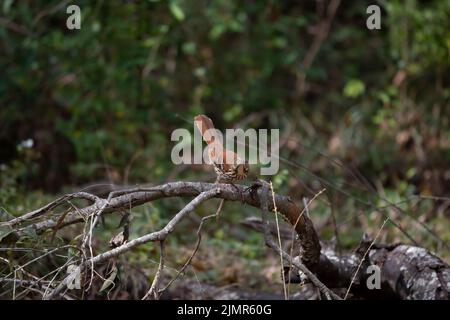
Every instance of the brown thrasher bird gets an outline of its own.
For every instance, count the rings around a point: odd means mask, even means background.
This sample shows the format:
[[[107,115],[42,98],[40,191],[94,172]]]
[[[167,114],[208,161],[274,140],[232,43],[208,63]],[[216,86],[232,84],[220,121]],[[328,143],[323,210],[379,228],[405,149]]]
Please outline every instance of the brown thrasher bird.
[[[216,183],[228,183],[234,185],[233,182],[241,180],[247,177],[249,169],[248,163],[234,152],[224,148],[221,142],[217,138],[214,133],[215,128],[211,119],[204,115],[199,115],[194,118],[197,127],[208,146],[208,153],[211,164],[213,164],[217,176]]]

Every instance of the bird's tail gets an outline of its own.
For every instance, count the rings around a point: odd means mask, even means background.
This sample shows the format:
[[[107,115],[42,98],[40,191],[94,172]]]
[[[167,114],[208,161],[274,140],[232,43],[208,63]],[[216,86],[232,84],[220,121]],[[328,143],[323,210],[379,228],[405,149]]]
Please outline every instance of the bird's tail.
[[[204,115],[199,115],[194,118],[195,123],[201,134],[203,138],[208,145],[210,145],[214,143],[219,143],[216,138],[215,135],[216,135],[215,130],[214,124],[210,118]]]

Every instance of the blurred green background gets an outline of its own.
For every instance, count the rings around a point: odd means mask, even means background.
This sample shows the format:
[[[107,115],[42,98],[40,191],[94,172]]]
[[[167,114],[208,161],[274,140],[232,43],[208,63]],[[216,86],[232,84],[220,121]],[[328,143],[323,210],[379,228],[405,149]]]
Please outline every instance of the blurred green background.
[[[450,255],[444,243],[450,239],[449,213],[450,197],[450,1],[319,1],[201,1],[163,0],[121,1],[25,1],[3,0],[0,6],[0,203],[2,212],[17,215],[36,208],[60,193],[78,189],[89,184],[109,182],[121,185],[158,184],[170,180],[193,180],[214,181],[213,174],[202,167],[177,167],[169,161],[171,149],[170,133],[177,128],[193,129],[192,117],[200,113],[208,114],[219,128],[280,128],[282,169],[273,179],[277,192],[290,195],[298,204],[323,189],[327,189],[312,206],[311,213],[323,240],[337,235],[344,249],[353,249],[365,231],[374,236],[386,213],[420,244],[446,258]],[[238,224],[252,209],[229,203],[222,227],[212,224],[210,240],[217,253],[238,250],[238,255],[251,261],[266,256],[260,236],[244,229]],[[184,203],[162,201],[139,209],[134,236],[149,229],[149,219],[160,226]],[[72,2],[81,7],[81,30],[67,30],[65,8]],[[371,3],[381,6],[381,30],[368,30],[366,9]],[[381,240],[385,242],[411,241],[390,223]],[[181,233],[177,241],[192,245],[192,237],[185,242]],[[392,203],[398,203],[403,212],[393,209]],[[215,204],[204,209],[208,213]]]

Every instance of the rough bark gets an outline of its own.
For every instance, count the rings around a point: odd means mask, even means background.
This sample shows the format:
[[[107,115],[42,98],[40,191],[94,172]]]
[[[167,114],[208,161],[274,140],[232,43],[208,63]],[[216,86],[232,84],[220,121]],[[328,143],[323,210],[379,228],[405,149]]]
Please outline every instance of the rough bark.
[[[68,225],[83,221],[83,217],[87,217],[104,208],[102,214],[110,213],[122,208],[134,207],[148,202],[163,198],[174,197],[193,197],[220,186],[221,191],[216,197],[231,201],[241,201],[257,208],[261,208],[258,197],[249,189],[239,185],[218,184],[197,182],[172,182],[160,186],[148,188],[137,188],[126,191],[120,191],[109,200],[97,198],[92,205],[82,208],[70,211],[66,216],[63,221],[59,221],[59,217],[51,217],[43,221],[37,222],[24,227],[16,227],[27,222],[27,219],[18,218],[4,225],[6,225],[14,228],[8,237],[13,241],[27,234],[28,230],[34,230],[37,234],[41,234],[47,230],[57,227],[62,228]],[[306,266],[313,265],[319,261],[320,253],[320,243],[312,222],[307,216],[301,214],[301,209],[288,197],[279,195],[275,195],[275,202],[279,212],[294,226],[299,239],[300,248],[303,252],[303,261]],[[42,208],[25,215],[34,218],[47,214],[50,210],[56,207],[52,204],[48,204]],[[57,204],[61,204],[63,199],[73,199],[73,195],[68,195],[56,200]],[[273,211],[273,203],[269,202],[269,210]],[[82,199],[86,199],[85,193]]]
[[[347,288],[352,283],[351,293],[353,297],[413,299],[450,299],[450,267],[435,255],[423,248],[401,244],[391,245],[374,244],[370,239],[364,238],[359,247],[354,253],[338,256],[333,248],[320,242],[311,220],[289,197],[274,195],[277,209],[294,228],[296,233],[295,244],[298,246],[293,259],[308,267],[323,284],[330,288]],[[258,183],[247,189],[241,186],[195,182],[175,182],[149,188],[138,188],[113,192],[106,200],[83,192],[65,196],[42,208],[0,225],[3,230],[10,228],[9,234],[2,236],[0,242],[15,242],[31,230],[39,234],[51,229],[58,230],[68,225],[80,222],[85,218],[94,215],[103,215],[125,208],[137,206],[153,200],[172,197],[197,197],[173,218],[177,222],[190,212],[200,203],[213,197],[233,201],[239,201],[267,212],[274,210],[273,201],[266,200],[263,206]],[[163,230],[133,240],[116,248],[96,256],[86,262],[87,266],[124,253],[134,246],[149,241],[160,241],[174,229],[168,227]],[[49,216],[55,208],[74,198],[81,198],[93,203],[85,207],[70,211],[62,216]],[[381,290],[368,290],[366,283],[368,276],[366,270],[369,265],[378,265],[381,270]],[[299,280],[299,271],[287,273],[292,277],[288,281],[294,282]],[[265,199],[272,199],[271,195],[264,195]],[[366,251],[366,259],[362,260]],[[285,272],[290,271],[286,267]]]

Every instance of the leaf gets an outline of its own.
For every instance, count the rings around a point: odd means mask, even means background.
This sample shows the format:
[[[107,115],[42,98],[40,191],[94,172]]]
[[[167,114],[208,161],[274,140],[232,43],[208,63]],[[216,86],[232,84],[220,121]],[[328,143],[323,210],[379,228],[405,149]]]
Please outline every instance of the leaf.
[[[12,233],[14,231],[9,228],[10,227],[4,226],[6,227],[0,227],[0,242],[6,237]]]
[[[174,17],[179,21],[183,21],[185,19],[185,15],[183,11],[179,5],[174,1],[171,1],[169,5],[169,8]]]
[[[344,88],[344,95],[347,97],[354,98],[359,96],[365,92],[365,87],[364,83],[360,80],[356,79],[350,79],[346,84]]]
[[[214,40],[219,38],[226,30],[226,26],[222,24],[217,24],[215,25],[214,25],[209,34],[210,38]]]
[[[118,272],[118,269],[115,264],[112,268],[111,272],[109,276],[104,282],[99,292],[101,292],[107,290],[110,286],[114,285],[114,281],[116,277]]]
[[[3,4],[3,8],[2,8],[5,15],[7,15],[10,11],[11,7],[13,3],[13,0],[5,0]]]
[[[196,51],[196,43],[192,42],[187,42],[183,44],[182,49],[185,54],[189,54],[190,55],[195,53]]]

